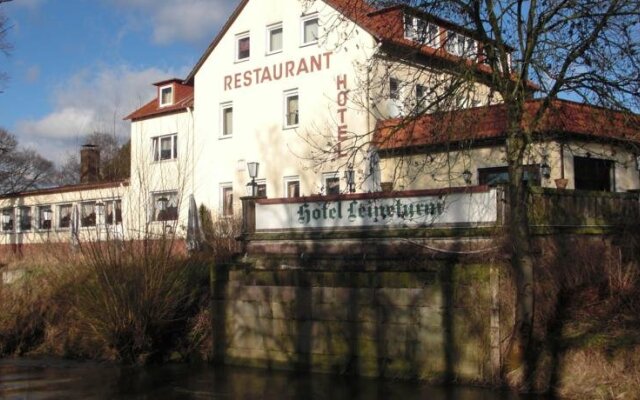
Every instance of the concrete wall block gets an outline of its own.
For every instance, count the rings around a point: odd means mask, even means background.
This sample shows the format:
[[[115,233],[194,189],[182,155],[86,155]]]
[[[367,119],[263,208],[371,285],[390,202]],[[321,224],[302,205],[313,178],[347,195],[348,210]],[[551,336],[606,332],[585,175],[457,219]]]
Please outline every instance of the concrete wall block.
[[[341,356],[345,354],[356,352],[355,343],[354,344],[343,334],[337,333],[339,334],[331,334],[319,337],[313,337],[310,343],[312,353],[317,354],[337,355]]]
[[[349,312],[348,308],[342,305],[334,303],[328,304],[315,304],[312,313],[314,320],[319,321],[344,321],[348,320]]]
[[[269,302],[271,299],[271,291],[272,287],[268,286],[245,286],[242,295],[243,299],[248,301],[265,302]]]
[[[391,306],[415,306],[423,292],[423,288],[380,288],[375,290],[374,296],[376,304]]]
[[[377,308],[372,305],[362,305],[356,309],[354,313],[353,311],[351,315],[355,315],[355,320],[359,322],[369,322],[374,323],[378,321],[379,317]]]
[[[233,331],[229,337],[229,346],[232,347],[246,349],[260,349],[264,347],[264,335],[261,333],[249,328],[239,329]]]
[[[312,304],[329,304],[333,302],[334,294],[334,288],[330,287],[319,286],[317,287],[312,287],[311,290]]]
[[[416,324],[421,328],[441,329],[443,318],[442,310],[438,308],[428,307],[415,307],[413,310],[415,317]]]
[[[374,327],[375,330],[373,338],[381,343],[392,340],[397,341],[403,341],[407,340],[407,325],[405,324],[383,323],[385,324],[376,324]]]
[[[271,306],[272,303],[267,301],[268,302],[259,302],[258,305],[258,315],[260,318],[271,319],[273,318],[273,314]]]
[[[442,286],[434,287],[425,287],[416,299],[415,305],[418,306],[428,307],[435,308],[441,308],[443,305],[443,295]]]
[[[259,317],[260,314],[259,309],[260,303],[255,301],[251,301],[237,300],[231,304],[231,315],[235,316],[239,316],[247,318],[250,317]]]
[[[414,324],[416,323],[416,319],[414,311],[414,307],[406,306],[382,307],[382,306],[378,308],[379,321],[384,321],[384,323],[397,324],[404,324],[402,325]]]
[[[273,301],[270,303],[270,307],[273,319],[294,319],[295,315],[295,311],[293,303],[286,303]]]
[[[271,286],[271,301],[276,301],[282,303],[290,303],[296,301],[296,296],[298,292],[298,288],[291,286]]]
[[[276,336],[265,336],[263,339],[264,347],[268,352],[273,353],[286,353],[290,354],[296,352],[296,337],[292,335],[278,335]]]

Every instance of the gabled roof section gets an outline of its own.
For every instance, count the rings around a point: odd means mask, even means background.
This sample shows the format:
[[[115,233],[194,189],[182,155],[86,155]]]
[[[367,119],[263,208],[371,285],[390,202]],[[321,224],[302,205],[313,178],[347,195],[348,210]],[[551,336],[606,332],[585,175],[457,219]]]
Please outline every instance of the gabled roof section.
[[[339,11],[353,21],[361,26],[370,33],[375,36],[375,29],[369,22],[368,14],[376,10],[364,0],[322,0]],[[241,0],[238,5],[209,46],[207,48],[185,80],[185,83],[193,84],[193,80],[196,74],[208,57],[213,51],[235,21],[249,1],[250,0]]]
[[[404,37],[404,25],[403,16],[406,11],[424,18],[444,28],[459,32],[479,40],[478,35],[470,30],[435,16],[404,5],[397,5],[381,9],[377,9],[364,0],[322,0],[327,4],[358,25],[381,42],[400,47],[411,49],[425,56],[458,64],[462,59],[468,64],[475,67],[480,73],[487,74],[491,73],[490,67],[484,64],[469,60],[462,57],[450,54],[442,48],[433,48],[426,45],[422,45]],[[195,75],[241,13],[249,0],[241,0],[239,4],[184,81],[192,86]],[[527,82],[528,88],[534,90],[539,88],[531,82]]]
[[[193,108],[194,104],[194,90],[193,85],[184,84],[182,79],[173,78],[154,83],[153,85],[159,88],[163,86],[171,85],[172,84],[174,88],[174,94],[173,104],[161,107],[157,96],[152,100],[123,119],[132,121],[183,111],[189,108]]]
[[[374,134],[374,142],[380,151],[405,150],[446,144],[506,138],[507,124],[507,109],[505,104],[491,106],[479,107],[448,112],[428,114],[415,118],[397,118],[379,121]],[[537,135],[549,135],[556,138],[571,135],[594,139],[615,140],[640,144],[640,115],[628,114],[594,106],[562,100],[553,100],[550,106],[545,112],[538,126],[533,133]],[[521,127],[528,128],[533,118],[540,108],[543,100],[530,100],[525,103],[525,117]]]

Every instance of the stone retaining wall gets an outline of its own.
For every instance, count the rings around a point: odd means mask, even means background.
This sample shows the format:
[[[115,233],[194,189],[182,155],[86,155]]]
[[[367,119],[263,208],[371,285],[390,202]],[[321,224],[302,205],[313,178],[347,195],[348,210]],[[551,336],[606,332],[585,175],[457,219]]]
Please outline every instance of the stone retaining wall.
[[[213,307],[216,357],[225,363],[308,371],[425,379],[435,381],[457,379],[468,381],[489,381],[492,375],[490,320],[492,307],[490,266],[485,264],[465,264],[442,261],[425,261],[420,267],[405,271],[399,263],[394,269],[368,271],[362,269],[353,271],[294,269],[256,270],[249,266],[234,266],[230,270],[218,269],[213,275]]]

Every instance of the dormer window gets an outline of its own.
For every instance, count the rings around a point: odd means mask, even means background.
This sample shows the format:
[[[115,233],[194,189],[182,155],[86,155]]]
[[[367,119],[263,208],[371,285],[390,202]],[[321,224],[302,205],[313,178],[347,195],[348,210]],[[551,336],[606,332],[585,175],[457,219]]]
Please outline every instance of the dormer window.
[[[474,58],[477,54],[477,44],[475,40],[471,38],[458,33],[451,31],[447,31],[447,38],[445,46],[446,50],[450,53],[462,57],[467,57]]]
[[[169,86],[164,86],[159,89],[160,93],[159,99],[160,103],[160,107],[168,106],[173,104],[174,93],[173,92],[173,86],[171,85],[167,85]]]
[[[404,15],[404,34],[405,38],[436,48],[439,47],[439,27],[435,24],[414,16],[408,15]]]

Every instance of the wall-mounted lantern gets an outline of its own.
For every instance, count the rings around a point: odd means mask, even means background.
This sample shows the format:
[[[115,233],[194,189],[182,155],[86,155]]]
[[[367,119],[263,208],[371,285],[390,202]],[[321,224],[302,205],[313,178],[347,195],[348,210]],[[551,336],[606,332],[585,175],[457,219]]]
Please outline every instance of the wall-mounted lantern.
[[[355,172],[352,165],[349,165],[347,170],[345,172],[344,176],[347,183],[347,187],[350,194],[355,192]]]
[[[540,167],[540,172],[543,178],[545,179],[549,179],[551,175],[551,168],[548,161],[548,153],[547,155],[545,151],[542,156],[542,163]]]
[[[246,186],[247,195],[253,197],[257,197],[257,184],[255,180],[258,175],[259,169],[259,162],[248,162],[247,165],[248,173],[251,180]]]
[[[464,181],[467,185],[471,185],[472,174],[470,170],[469,169],[465,169],[462,174]]]

